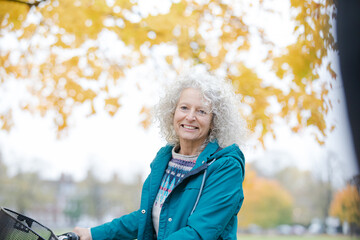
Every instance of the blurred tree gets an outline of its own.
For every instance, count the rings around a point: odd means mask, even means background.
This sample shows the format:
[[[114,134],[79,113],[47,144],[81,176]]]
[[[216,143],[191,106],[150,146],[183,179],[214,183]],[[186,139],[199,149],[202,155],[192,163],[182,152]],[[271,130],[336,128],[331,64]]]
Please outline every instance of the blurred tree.
[[[9,187],[9,180],[7,171],[7,167],[5,163],[4,164],[2,154],[0,151],[0,206],[4,206],[8,204],[8,195],[7,191]]]
[[[5,163],[3,161],[3,156],[1,152],[0,153],[0,182],[3,183],[4,183],[8,176],[7,173],[7,167]],[[1,183],[0,187],[2,185]]]
[[[76,224],[79,220],[82,214],[84,214],[83,207],[82,208],[83,202],[83,201],[81,198],[77,197],[73,197],[68,200],[65,208],[64,211],[65,216],[67,216],[70,220],[70,222],[71,226],[75,226]]]
[[[47,188],[44,188],[44,185],[37,172],[25,172],[19,171],[14,177],[10,178],[9,182],[11,182],[11,187],[8,188],[6,192],[8,196],[10,207],[14,208],[20,213],[24,213],[29,210],[43,207],[49,202],[53,200],[54,193],[49,192]]]
[[[261,25],[248,25],[249,14],[255,10],[259,16],[281,17],[282,13],[269,0],[249,1],[230,0],[225,2],[220,0],[198,1],[194,0],[162,1],[161,7],[145,1],[119,0],[107,1],[70,0],[26,1],[3,0],[0,6],[0,39],[6,39],[0,50],[0,89],[13,79],[21,80],[27,90],[35,99],[23,98],[20,104],[20,109],[45,115],[51,113],[59,134],[69,126],[68,118],[73,114],[73,108],[80,105],[88,106],[90,116],[100,110],[97,106],[104,108],[111,115],[116,114],[121,105],[119,100],[121,95],[114,87],[119,87],[122,79],[126,77],[127,70],[149,61],[155,61],[156,72],[164,72],[169,70],[182,71],[184,65],[203,64],[212,72],[225,74],[230,78],[250,111],[243,112],[252,130],[258,131],[260,142],[268,132],[275,137],[273,122],[279,117],[286,121],[294,132],[312,125],[315,137],[321,144],[333,126],[328,126],[324,119],[331,107],[328,92],[331,88],[330,81],[320,80],[319,73],[324,65],[333,78],[337,78],[327,58],[329,52],[336,49],[332,31],[332,20],[335,16],[335,6],[333,0],[290,0],[288,10],[291,14],[289,21],[294,23],[293,33],[296,37],[295,41],[284,47],[271,40],[271,31],[261,26],[268,20],[259,18]],[[16,106],[12,104],[0,111],[0,127],[8,132],[14,124],[12,111]],[[252,48],[266,49],[258,63],[265,66],[262,71],[252,67],[246,62]],[[175,51],[163,51],[162,55],[154,54],[159,47],[169,47]],[[264,74],[265,68],[276,81],[271,81]],[[269,106],[276,103],[281,109],[275,112]],[[255,45],[251,38],[260,38],[260,45]],[[18,48],[8,43],[18,43]],[[143,121],[144,128],[148,126],[147,122]],[[108,39],[112,39],[110,46]],[[94,104],[95,100],[101,104]]]
[[[308,226],[313,218],[319,218],[324,222],[328,215],[331,200],[335,189],[342,185],[345,180],[345,175],[341,167],[341,162],[334,151],[328,151],[324,157],[324,158],[313,160],[314,171],[303,170],[293,165],[289,165],[289,162],[293,162],[295,160],[288,160],[292,157],[280,151],[273,151],[269,150],[265,156],[260,159],[256,159],[249,164],[258,176],[276,180],[293,196],[294,200],[293,221]],[[266,163],[262,160],[266,158]]]
[[[246,197],[244,201],[243,206],[238,216],[239,227],[246,227],[251,224],[256,224],[265,228],[275,227],[281,224],[288,224],[292,223],[293,197],[276,181],[257,177],[255,172],[247,167],[246,172],[247,174],[244,183],[244,193]]]
[[[323,220],[325,220],[328,214],[328,210],[330,205],[329,198],[332,199],[332,193],[334,188],[332,184],[327,181],[320,179],[315,178],[312,172],[298,169],[297,167],[291,166],[281,170],[272,177],[277,180],[278,180],[287,191],[293,196],[294,200],[294,207],[293,218],[294,222],[299,223],[306,225],[310,224],[311,220],[314,218],[320,218]]]
[[[86,178],[79,183],[79,196],[80,200],[79,201],[83,204],[82,208],[86,214],[96,219],[102,219],[104,215],[104,211],[105,207],[104,206],[103,183],[96,177],[92,168],[90,168],[87,172]]]
[[[105,204],[107,208],[111,207],[113,210],[107,212],[115,216],[120,216],[136,210],[139,208],[140,200],[140,196],[142,181],[136,181],[133,183],[124,183],[120,178],[118,174],[114,174],[112,178],[104,185],[104,198],[106,202]]]
[[[68,222],[73,226],[78,222],[81,216],[84,212],[85,205],[82,197],[81,192],[74,180],[72,176],[68,174],[62,173],[58,180],[49,182],[49,185],[53,185],[53,188],[56,189],[54,205],[55,210],[53,215],[55,221],[63,214]]]
[[[355,229],[360,230],[360,199],[359,186],[353,185],[348,184],[345,188],[337,192],[334,197],[331,204],[330,211],[330,215],[337,217],[343,222],[348,222],[350,225],[350,233],[354,233]]]
[[[314,199],[313,198],[315,193],[314,190],[314,179],[310,171],[302,171],[295,167],[286,167],[274,175],[273,178],[280,182],[285,189],[290,192],[294,199],[294,205],[293,218],[294,222],[306,225],[309,224],[313,217],[319,217],[319,212]]]
[[[329,150],[325,158],[325,166],[318,170],[321,172],[315,174],[321,175],[317,182],[319,183],[320,187],[317,191],[322,198],[318,198],[319,210],[320,208],[322,212],[321,216],[325,219],[329,216],[329,210],[330,206],[334,193],[335,180],[341,170],[341,164],[335,152]]]

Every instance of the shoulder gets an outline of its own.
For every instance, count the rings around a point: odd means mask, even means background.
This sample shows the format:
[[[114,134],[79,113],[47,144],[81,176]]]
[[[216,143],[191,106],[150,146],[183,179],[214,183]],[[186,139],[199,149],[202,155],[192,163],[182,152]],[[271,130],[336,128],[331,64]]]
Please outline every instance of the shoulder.
[[[166,145],[160,148],[156,155],[157,156],[167,155],[167,154],[171,153],[172,150],[174,146],[169,144]]]
[[[211,157],[217,161],[222,162],[231,162],[234,164],[239,165],[237,164],[244,165],[245,163],[245,159],[244,155],[237,144],[233,144],[229,146],[228,146],[217,151]]]
[[[162,163],[163,161],[167,161],[171,155],[173,146],[168,144],[161,148],[160,148],[155,157],[153,161],[151,162],[150,166],[151,168],[155,165],[154,164]]]
[[[233,171],[237,174],[239,174],[243,177],[245,170],[245,159],[243,154],[238,145],[234,144],[232,145],[222,149],[213,155],[213,159],[215,159],[211,164],[208,169],[213,172],[228,171]]]

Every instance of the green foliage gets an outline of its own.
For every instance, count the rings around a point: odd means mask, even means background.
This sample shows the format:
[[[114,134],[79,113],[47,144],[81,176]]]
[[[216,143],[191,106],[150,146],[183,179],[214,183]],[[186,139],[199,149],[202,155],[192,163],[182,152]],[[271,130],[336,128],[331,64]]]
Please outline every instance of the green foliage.
[[[84,210],[82,207],[82,199],[77,197],[73,197],[75,198],[70,198],[67,202],[67,204],[64,210],[64,214],[69,218],[72,226],[74,226],[79,220],[82,215],[85,214]]]

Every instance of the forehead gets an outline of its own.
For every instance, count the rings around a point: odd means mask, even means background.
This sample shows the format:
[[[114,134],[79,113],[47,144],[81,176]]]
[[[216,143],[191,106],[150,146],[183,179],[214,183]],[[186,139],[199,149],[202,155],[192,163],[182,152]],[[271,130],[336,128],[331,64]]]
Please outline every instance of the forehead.
[[[186,88],[181,92],[179,100],[179,103],[188,103],[205,106],[210,106],[210,102],[209,101],[205,99],[204,95],[200,90],[193,88]]]

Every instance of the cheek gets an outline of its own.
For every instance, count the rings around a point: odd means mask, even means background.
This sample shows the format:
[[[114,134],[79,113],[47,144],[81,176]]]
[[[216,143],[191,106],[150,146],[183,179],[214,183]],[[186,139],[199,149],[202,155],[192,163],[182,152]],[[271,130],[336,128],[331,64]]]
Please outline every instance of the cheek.
[[[172,121],[174,125],[176,124],[178,117],[178,115],[176,111],[173,116],[173,121]]]
[[[180,121],[184,118],[184,113],[183,113],[180,111],[175,111],[173,118],[173,123],[176,123]]]
[[[211,129],[213,124],[212,122],[212,118],[211,117],[205,120],[207,121],[204,123],[207,127],[209,129]]]
[[[178,113],[176,111],[173,116],[172,123],[174,128],[176,129],[178,125],[179,120],[180,118]]]

